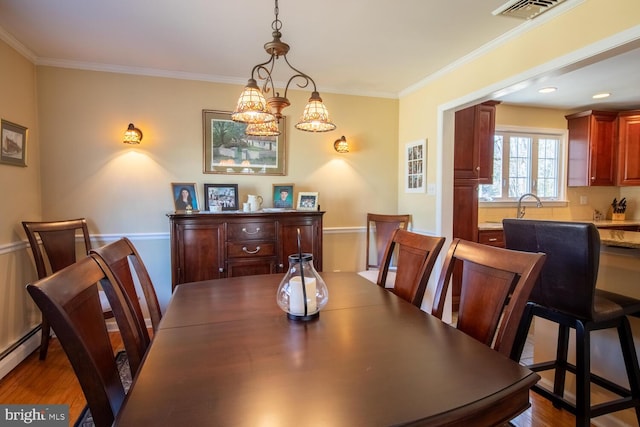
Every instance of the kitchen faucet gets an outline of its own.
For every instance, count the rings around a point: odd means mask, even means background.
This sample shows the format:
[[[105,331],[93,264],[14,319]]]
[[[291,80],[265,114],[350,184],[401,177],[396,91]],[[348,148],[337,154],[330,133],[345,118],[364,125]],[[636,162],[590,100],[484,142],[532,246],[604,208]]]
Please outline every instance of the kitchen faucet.
[[[524,217],[526,208],[522,205],[522,201],[525,197],[529,196],[535,198],[537,202],[537,207],[539,208],[543,206],[542,202],[535,194],[531,193],[526,193],[521,196],[518,201],[517,210],[517,218],[519,219]]]

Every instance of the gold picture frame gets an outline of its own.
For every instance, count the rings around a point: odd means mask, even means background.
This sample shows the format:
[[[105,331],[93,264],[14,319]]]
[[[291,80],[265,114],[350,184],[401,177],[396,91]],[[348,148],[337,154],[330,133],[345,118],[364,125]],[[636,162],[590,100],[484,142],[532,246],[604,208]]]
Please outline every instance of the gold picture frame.
[[[1,119],[0,138],[0,143],[1,147],[0,152],[0,163],[10,165],[26,167],[27,139],[27,128],[11,122]]]
[[[286,152],[285,117],[281,118],[278,125],[280,136],[250,136],[245,134],[246,124],[231,120],[231,112],[212,110],[203,110],[203,172],[215,174],[262,175],[286,175]]]

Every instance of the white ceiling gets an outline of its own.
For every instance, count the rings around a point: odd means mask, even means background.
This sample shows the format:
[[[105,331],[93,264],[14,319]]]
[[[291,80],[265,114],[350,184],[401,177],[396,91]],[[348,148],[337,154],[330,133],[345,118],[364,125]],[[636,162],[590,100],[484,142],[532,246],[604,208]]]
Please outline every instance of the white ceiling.
[[[111,0],[107,1],[67,0],[0,0],[0,37],[38,64],[189,78],[230,83],[245,84],[253,66],[268,59],[262,45],[271,40],[271,23],[274,18],[274,2],[269,0],[187,0],[179,3],[173,0]],[[320,91],[371,96],[393,97],[487,45],[494,44],[538,20],[549,19],[580,0],[570,0],[530,21],[492,15],[493,11],[507,0],[400,0],[392,3],[386,0],[279,0],[282,40],[292,46],[288,58],[293,66],[313,77]],[[594,104],[589,97],[597,91],[609,91],[613,95],[602,106],[640,109],[640,47],[613,60],[617,62],[598,64],[562,75],[566,71],[556,71],[554,77],[539,76],[527,82],[528,87],[502,98],[503,102],[524,103],[531,105],[577,108]],[[291,74],[280,59],[274,77],[282,84]],[[536,90],[542,85],[556,85],[560,90],[542,100]]]

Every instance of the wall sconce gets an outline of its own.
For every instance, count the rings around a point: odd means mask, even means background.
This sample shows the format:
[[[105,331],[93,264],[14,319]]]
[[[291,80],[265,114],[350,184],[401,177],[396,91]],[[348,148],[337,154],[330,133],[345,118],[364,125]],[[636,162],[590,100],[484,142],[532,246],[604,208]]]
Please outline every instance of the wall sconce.
[[[128,144],[139,144],[143,137],[143,133],[130,122],[127,129],[124,134],[123,143]]]
[[[349,145],[344,136],[340,137],[342,138],[336,140],[334,143],[334,149],[339,153],[348,153],[349,151]]]

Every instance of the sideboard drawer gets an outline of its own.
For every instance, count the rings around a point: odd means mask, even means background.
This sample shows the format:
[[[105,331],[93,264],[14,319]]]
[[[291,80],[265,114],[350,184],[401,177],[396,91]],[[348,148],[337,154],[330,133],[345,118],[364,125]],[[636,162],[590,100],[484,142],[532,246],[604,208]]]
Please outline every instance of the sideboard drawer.
[[[273,241],[248,241],[244,242],[231,242],[227,243],[227,254],[228,258],[260,257],[271,256],[276,255],[275,244]]]
[[[258,222],[228,223],[227,227],[227,240],[232,241],[239,241],[247,240],[264,239],[268,240],[271,239],[275,240],[275,222],[271,221],[272,222]]]

